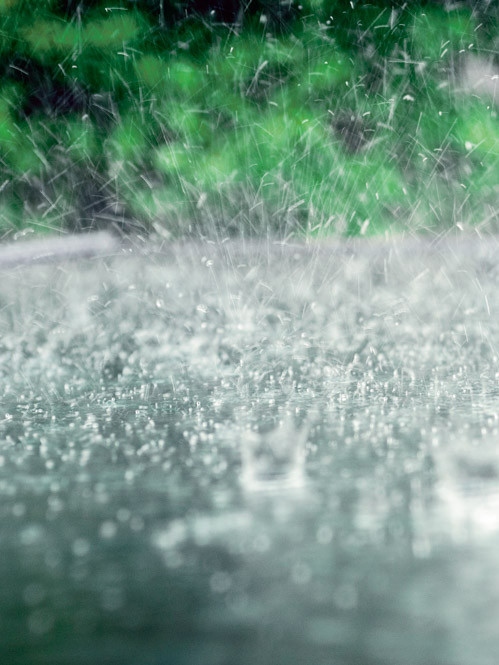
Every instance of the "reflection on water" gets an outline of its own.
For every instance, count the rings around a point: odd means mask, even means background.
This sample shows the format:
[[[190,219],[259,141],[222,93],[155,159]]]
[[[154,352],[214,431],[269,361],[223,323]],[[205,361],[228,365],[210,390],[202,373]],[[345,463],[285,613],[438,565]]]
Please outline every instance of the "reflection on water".
[[[188,245],[166,253],[24,269],[4,274],[0,286],[0,661],[15,665],[81,663],[203,665],[322,663],[340,665],[495,665],[499,648],[499,546],[498,345],[499,338],[497,246],[492,242],[471,244],[370,246],[324,249],[280,246]]]

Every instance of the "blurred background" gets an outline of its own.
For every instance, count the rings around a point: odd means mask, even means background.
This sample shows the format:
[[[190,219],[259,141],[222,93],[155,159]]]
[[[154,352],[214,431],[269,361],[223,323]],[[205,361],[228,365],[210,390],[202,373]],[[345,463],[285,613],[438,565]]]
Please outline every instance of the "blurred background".
[[[452,227],[495,230],[499,221],[498,3],[492,0],[441,1],[269,0],[112,0],[0,0],[0,238],[5,240],[28,234],[107,228],[173,237],[189,235],[215,237],[269,233],[283,236],[366,235],[427,230],[440,233]]]

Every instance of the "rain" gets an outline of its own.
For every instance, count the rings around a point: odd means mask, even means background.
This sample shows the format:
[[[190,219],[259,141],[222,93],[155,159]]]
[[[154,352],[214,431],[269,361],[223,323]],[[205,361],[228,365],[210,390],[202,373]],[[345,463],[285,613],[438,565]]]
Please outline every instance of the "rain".
[[[0,658],[7,665],[295,665],[496,665],[499,648],[499,240],[497,234],[497,26],[492,3],[428,3],[414,11],[402,3],[376,2],[363,15],[358,3],[333,3],[327,17],[322,3],[259,3],[252,10],[237,3],[198,3],[195,17],[169,2],[117,2],[115,7],[45,2],[29,21],[22,0],[0,0],[0,24],[12,28],[23,48],[0,36],[8,71],[0,85]],[[334,21],[350,32],[338,37]],[[98,55],[102,68],[89,64]]]
[[[84,662],[105,657],[108,662],[300,662],[308,657],[317,662],[489,663],[496,643],[498,473],[497,340],[497,241],[443,239],[308,246],[260,241],[114,249],[105,256],[5,270],[0,288],[2,339],[1,559],[3,644],[26,662]]]

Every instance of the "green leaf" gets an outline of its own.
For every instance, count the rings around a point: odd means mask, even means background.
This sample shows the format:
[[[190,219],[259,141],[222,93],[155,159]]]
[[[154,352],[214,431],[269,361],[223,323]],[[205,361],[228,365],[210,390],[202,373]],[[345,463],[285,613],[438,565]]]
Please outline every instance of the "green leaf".
[[[136,39],[140,32],[140,27],[135,17],[125,13],[111,13],[109,17],[102,19],[96,19],[89,22],[85,25],[83,32],[83,40],[85,44],[100,49],[111,50],[122,47],[125,43],[130,42]]]
[[[66,54],[72,52],[78,45],[80,33],[78,27],[71,23],[65,22],[59,19],[52,19],[48,20],[40,19],[20,31],[22,36],[28,44],[33,54],[38,57],[48,54]]]
[[[184,173],[193,167],[186,147],[179,143],[169,143],[162,146],[155,151],[153,161],[154,165],[159,171],[168,176],[172,176]]]
[[[125,117],[122,121],[111,134],[107,143],[107,148],[112,155],[116,159],[128,161],[139,160],[148,150],[149,144],[146,127],[144,127],[139,116],[134,114]]]
[[[409,30],[411,40],[410,44],[416,58],[420,57],[435,61],[448,57],[452,51],[469,48],[472,43],[476,43],[477,37],[475,32],[476,24],[467,10],[446,12],[442,9],[430,7],[423,12],[416,12]]]
[[[95,128],[88,120],[83,120],[73,119],[66,124],[65,129],[66,136],[64,141],[66,152],[72,159],[76,161],[87,160],[91,162],[95,160],[98,152],[98,145]]]
[[[193,64],[184,59],[171,61],[167,70],[167,75],[168,87],[171,92],[178,95],[186,96],[189,98],[196,96],[206,84],[205,73]]]
[[[491,110],[483,106],[478,106],[466,112],[462,113],[457,124],[456,134],[463,147],[468,151],[472,150],[481,155],[491,154],[499,156],[499,119],[495,110]]]
[[[160,88],[163,88],[168,77],[168,65],[166,61],[160,57],[149,54],[138,59],[134,64],[136,73],[139,83],[147,86],[152,90]]]

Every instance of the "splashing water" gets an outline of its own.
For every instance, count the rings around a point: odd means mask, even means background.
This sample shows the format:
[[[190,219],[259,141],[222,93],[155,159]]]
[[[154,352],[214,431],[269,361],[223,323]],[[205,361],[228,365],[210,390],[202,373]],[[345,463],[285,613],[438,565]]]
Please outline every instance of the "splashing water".
[[[496,239],[464,238],[312,246],[259,243],[188,243],[166,250],[126,251],[105,259],[3,270],[0,288],[0,656],[8,665],[99,661],[106,652],[110,665],[160,662],[174,665],[327,664],[490,665],[496,657],[499,597],[498,454],[499,299]]]
[[[242,483],[249,490],[260,489],[271,490],[302,487],[305,481],[305,446],[309,431],[309,426],[303,426],[299,429],[295,428],[292,420],[288,418],[277,427],[271,431],[261,434],[254,432],[249,432],[243,436],[241,442],[242,464]]]

